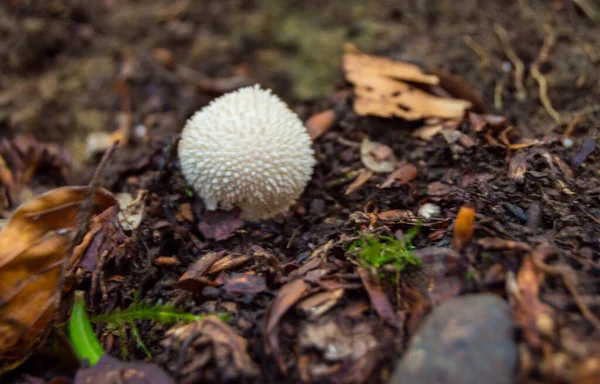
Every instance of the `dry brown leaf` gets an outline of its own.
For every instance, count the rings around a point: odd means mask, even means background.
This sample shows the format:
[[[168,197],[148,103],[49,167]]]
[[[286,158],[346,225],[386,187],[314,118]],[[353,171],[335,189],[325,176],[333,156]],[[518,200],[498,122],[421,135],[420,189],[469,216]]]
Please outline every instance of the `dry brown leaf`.
[[[365,169],[361,169],[354,180],[347,188],[345,192],[345,195],[349,195],[357,190],[363,185],[373,176],[373,172],[369,171]]]
[[[456,218],[452,242],[454,247],[457,249],[462,249],[470,243],[472,236],[474,228],[475,212],[474,208],[466,206],[462,206],[459,211]]]
[[[433,96],[404,82],[376,75],[367,75],[357,72],[350,72],[346,74],[347,80],[355,85],[355,92],[354,109],[358,115],[371,115],[389,118],[394,117],[399,117],[409,120],[416,120],[429,117],[436,117],[448,119],[458,119],[462,118],[466,110],[471,107],[471,103],[463,100]]]
[[[210,252],[205,254],[194,263],[188,269],[175,284],[175,287],[194,293],[198,293],[206,286],[214,286],[218,285],[204,276],[213,264],[223,255],[224,251],[220,251],[218,252]]]
[[[364,54],[352,45],[347,45],[343,60],[343,68],[347,80],[354,85],[355,96],[354,103],[354,111],[360,115],[373,115],[387,118],[400,117],[409,120],[415,120],[430,117],[436,117],[450,119],[459,119],[463,118],[465,111],[474,105],[469,101],[452,98],[438,97],[428,93],[411,85],[405,81],[431,85],[437,85],[440,81],[438,76],[426,74],[416,65]]]
[[[64,187],[50,191],[19,207],[8,223],[0,232],[0,362],[0,372],[14,367],[26,358],[45,338],[61,294],[60,280],[67,262],[73,236],[79,225],[77,218],[81,205],[85,203],[89,189],[85,187]],[[99,210],[93,212],[98,213],[116,204],[114,197],[107,191],[100,189],[95,198]]]
[[[529,254],[523,259],[523,263],[517,275],[518,292],[517,299],[517,307],[514,315],[522,327],[525,339],[534,347],[539,347],[542,343],[541,339],[540,318],[552,318],[553,312],[551,308],[540,300],[540,286],[545,276],[544,272],[536,268],[532,259],[533,255]],[[533,250],[534,253],[539,250]]]
[[[453,74],[444,70],[433,70],[434,74],[438,76],[440,80],[440,86],[454,97],[470,101],[473,105],[473,111],[478,112],[485,113],[486,109],[482,98],[478,91],[471,87],[462,76]]]
[[[388,297],[384,291],[380,284],[373,282],[371,277],[368,271],[362,268],[358,269],[358,275],[360,276],[361,280],[375,310],[380,317],[394,327],[399,327],[399,319],[390,302]]]
[[[416,167],[409,163],[402,163],[395,171],[391,173],[381,186],[380,188],[388,188],[392,186],[396,181],[401,185],[405,185],[412,181],[416,178],[418,172]]]
[[[427,75],[417,66],[412,64],[396,61],[389,59],[365,54],[359,51],[356,47],[351,44],[347,44],[345,48],[345,53],[343,57],[343,68],[346,73],[351,72],[359,72],[365,75],[369,75],[388,76],[394,78],[426,84],[435,85],[439,83],[439,78],[434,75]]]
[[[297,279],[283,286],[279,291],[278,295],[270,304],[265,314],[265,333],[267,336],[265,339],[265,349],[268,354],[272,354],[276,359],[280,370],[285,374],[287,371],[287,367],[283,358],[280,353],[279,334],[279,328],[280,322],[284,314],[302,298],[303,298],[310,288],[308,284],[301,279]]]

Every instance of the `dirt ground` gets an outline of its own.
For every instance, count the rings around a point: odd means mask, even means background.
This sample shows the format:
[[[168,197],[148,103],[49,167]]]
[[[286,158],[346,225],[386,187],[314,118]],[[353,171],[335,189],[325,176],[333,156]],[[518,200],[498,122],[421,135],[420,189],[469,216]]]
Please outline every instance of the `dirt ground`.
[[[148,321],[138,323],[141,336],[153,357],[149,360],[133,338],[99,327],[95,330],[112,356],[156,362],[179,382],[320,383],[386,383],[430,311],[453,296],[492,291],[508,301],[518,328],[513,342],[518,351],[518,367],[510,379],[516,382],[596,383],[600,374],[600,159],[596,144],[600,130],[600,28],[575,1],[476,1],[263,1],[7,0],[0,5],[0,138],[7,145],[29,136],[49,149],[51,159],[36,171],[22,200],[58,186],[88,184],[102,153],[87,153],[90,137],[122,130],[129,132],[129,143],[117,149],[102,175],[101,185],[113,193],[148,191],[140,227],[103,240],[111,252],[97,273],[85,275],[79,288],[89,291],[88,306],[95,315],[128,306],[136,290],[148,302],[174,302],[193,314],[228,313],[235,336],[215,330],[181,347],[181,341],[164,335],[171,326]],[[318,165],[302,199],[289,215],[260,223],[239,223],[231,217],[208,214],[179,171],[175,145],[186,118],[220,94],[256,82],[273,89],[304,120],[328,108],[336,113],[336,123],[314,143]],[[424,122],[359,116],[353,111],[351,86],[344,81],[341,62],[345,42],[353,42],[365,52],[417,64],[427,72],[455,74],[481,95],[480,119],[466,118],[456,129],[469,139],[453,142],[440,134],[427,141],[410,134]],[[415,226],[414,216],[425,202],[439,206],[440,213],[424,221],[413,245],[424,267],[411,267],[391,279],[366,277],[346,252],[361,230],[400,237]],[[359,148],[364,137],[390,146],[398,159],[416,166],[415,180],[380,189],[387,175],[374,175],[354,192],[345,193],[362,165]],[[76,367],[47,350],[9,375],[7,383],[46,383],[59,376],[72,380]],[[201,257],[216,253],[238,260],[220,272],[196,279],[191,285],[180,285],[180,277]],[[467,205],[476,208],[473,241],[461,250],[451,247],[457,211]],[[560,121],[540,98],[533,69],[549,83],[548,97]],[[320,294],[322,313],[305,312],[302,300]],[[537,144],[518,149],[505,144],[535,138]],[[522,88],[515,79],[515,54],[524,73]],[[555,39],[545,59],[539,58],[551,35]],[[393,312],[381,310],[381,295],[386,295]],[[14,207],[8,201],[2,209],[6,219]]]

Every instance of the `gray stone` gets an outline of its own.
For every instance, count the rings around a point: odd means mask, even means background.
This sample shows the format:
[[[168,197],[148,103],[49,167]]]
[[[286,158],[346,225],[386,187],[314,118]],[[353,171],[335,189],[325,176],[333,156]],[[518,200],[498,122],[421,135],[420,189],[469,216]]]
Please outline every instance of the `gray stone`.
[[[474,294],[449,299],[434,309],[425,321],[421,329],[411,342],[409,349],[401,360],[390,381],[391,384],[425,384],[430,383],[459,384],[505,384],[514,383],[518,359],[517,348],[514,338],[514,324],[508,304],[498,296],[491,294]]]

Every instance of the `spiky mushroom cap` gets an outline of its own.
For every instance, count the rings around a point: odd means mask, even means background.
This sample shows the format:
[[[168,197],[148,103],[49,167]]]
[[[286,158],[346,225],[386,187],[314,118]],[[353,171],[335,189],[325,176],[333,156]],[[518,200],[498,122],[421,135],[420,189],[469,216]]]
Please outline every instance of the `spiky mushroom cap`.
[[[178,153],[182,171],[186,179],[204,201],[207,209],[212,210],[220,208],[228,211],[236,207],[241,208],[241,217],[250,221],[266,219],[287,211],[301,195],[311,177],[316,162],[311,140],[300,118],[280,99],[269,90],[262,89],[257,85],[239,89],[215,99],[208,105],[194,114],[187,122],[183,130],[178,148]]]

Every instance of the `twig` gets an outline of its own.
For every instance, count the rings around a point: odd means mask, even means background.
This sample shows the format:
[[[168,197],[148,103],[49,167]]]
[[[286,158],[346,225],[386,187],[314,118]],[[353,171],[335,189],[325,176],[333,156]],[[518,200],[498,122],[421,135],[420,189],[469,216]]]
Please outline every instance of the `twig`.
[[[586,15],[590,19],[595,22],[600,22],[600,8],[593,2],[586,0],[572,0]]]
[[[100,186],[101,176],[108,162],[114,153],[119,144],[116,141],[105,153],[96,169],[88,186],[89,188],[88,195],[85,200],[79,213],[78,214],[77,221],[80,225],[78,230],[72,241],[72,248],[81,242],[83,238],[88,231],[89,227],[89,221],[91,217],[93,209],[95,198]]]
[[[502,96],[508,76],[510,69],[510,64],[506,61],[504,66],[503,64],[503,73],[501,78],[499,79],[494,88],[494,106],[497,111],[501,111],[503,107]]]
[[[556,41],[556,35],[550,31],[545,38],[539,55],[530,67],[530,75],[537,81],[539,88],[539,98],[547,113],[559,124],[561,123],[561,118],[559,113],[554,109],[548,96],[548,83],[546,77],[540,72],[540,65],[546,62],[548,59],[550,51],[553,47]]]
[[[510,44],[509,38],[506,29],[496,22],[494,25],[494,31],[498,36],[502,44],[504,52],[508,58],[513,64],[515,68],[515,85],[517,93],[516,92],[517,99],[521,101],[526,99],[526,90],[524,86],[523,81],[525,69],[523,61],[520,59],[513,49]]]
[[[489,56],[483,47],[474,41],[470,35],[464,35],[463,38],[463,42],[470,48],[479,56],[480,60],[480,65],[482,68],[486,68],[490,66],[491,61]]]

